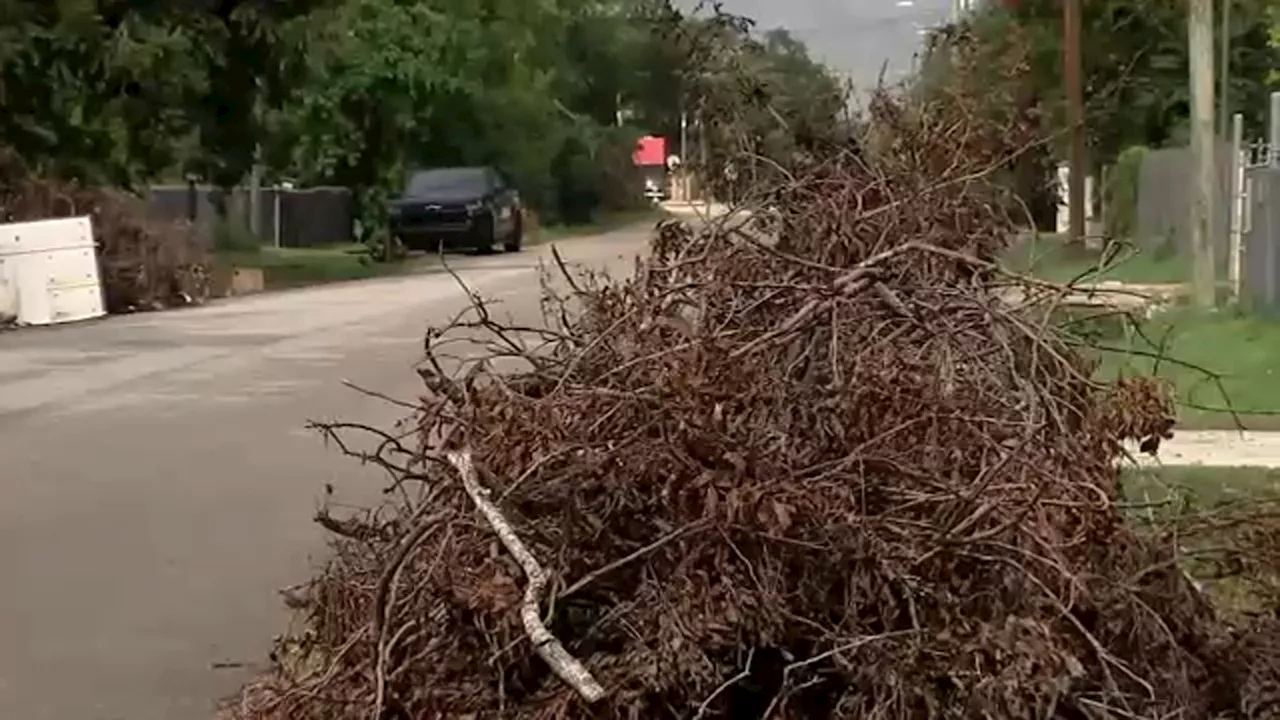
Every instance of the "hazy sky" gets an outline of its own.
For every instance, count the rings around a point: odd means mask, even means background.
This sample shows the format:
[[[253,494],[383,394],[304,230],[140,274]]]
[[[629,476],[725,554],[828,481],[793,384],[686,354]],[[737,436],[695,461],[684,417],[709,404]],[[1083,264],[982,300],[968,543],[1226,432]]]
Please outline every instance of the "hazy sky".
[[[897,0],[723,0],[725,11],[754,18],[760,29],[785,28],[807,44],[814,56],[839,71],[846,73],[859,88],[873,86],[884,63],[889,62],[886,79],[892,79],[895,74],[909,71],[912,55],[921,42],[916,29],[946,22],[950,14],[951,0],[914,0],[910,7],[900,7]],[[696,0],[682,0],[687,7],[696,6]]]

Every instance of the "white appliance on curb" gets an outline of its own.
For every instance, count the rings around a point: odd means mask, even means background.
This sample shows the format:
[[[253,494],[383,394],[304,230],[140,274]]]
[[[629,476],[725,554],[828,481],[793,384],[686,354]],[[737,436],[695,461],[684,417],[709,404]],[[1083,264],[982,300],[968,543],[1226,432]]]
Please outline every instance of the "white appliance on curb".
[[[0,324],[48,325],[95,318],[106,315],[90,217],[84,216],[28,222],[0,224]]]

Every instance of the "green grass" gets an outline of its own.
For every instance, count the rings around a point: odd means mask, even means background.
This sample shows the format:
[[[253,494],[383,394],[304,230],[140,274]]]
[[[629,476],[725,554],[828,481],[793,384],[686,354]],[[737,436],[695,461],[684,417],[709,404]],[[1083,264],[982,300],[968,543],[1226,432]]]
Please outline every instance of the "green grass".
[[[218,253],[220,262],[225,266],[262,268],[267,291],[417,272],[436,266],[438,259],[435,255],[418,255],[397,263],[376,263],[360,244],[352,244],[312,248],[245,248],[242,244]],[[583,225],[542,227],[526,236],[526,246],[602,233],[648,221],[655,221],[661,214],[651,209],[603,214],[596,222]]]
[[[1174,384],[1179,402],[1179,427],[1197,429],[1236,429],[1239,424],[1254,430],[1280,430],[1280,322],[1234,310],[1206,314],[1175,307],[1137,325],[1117,317],[1087,322],[1096,342],[1122,352],[1103,352],[1100,378],[1111,379],[1120,374],[1159,375]],[[1013,270],[1056,281],[1155,283],[1185,282],[1190,272],[1186,261],[1172,252],[1144,251],[1129,247],[1113,246],[1113,261],[1104,261],[1098,252],[1068,245],[1058,236],[1027,237],[1009,251],[1004,263]]]
[[[529,240],[530,245],[607,232],[635,224],[655,222],[664,215],[659,209],[647,207],[638,209],[604,213],[592,223],[580,225],[551,225],[540,227],[533,238]]]
[[[1211,509],[1224,504],[1253,499],[1280,499],[1280,469],[1256,467],[1216,467],[1185,465],[1127,469],[1123,472],[1122,485],[1127,502],[1131,504],[1150,504],[1153,511],[1168,512],[1180,506],[1185,509]]]
[[[1121,487],[1130,523],[1141,532],[1161,532],[1169,541],[1178,543],[1181,567],[1199,582],[1221,612],[1244,619],[1251,613],[1273,611],[1280,578],[1275,575],[1277,557],[1272,539],[1280,493],[1280,469],[1241,467],[1170,466],[1157,468],[1129,469],[1122,474]],[[1223,521],[1232,516],[1244,524]],[[1206,518],[1217,521],[1206,524]]]
[[[1189,277],[1190,263],[1171,249],[1150,250],[1122,243],[1114,243],[1103,252],[1068,244],[1062,236],[1041,234],[1024,238],[1013,245],[1003,259],[1006,267],[1014,271],[1057,282],[1079,281],[1085,283],[1112,281],[1149,284],[1185,282]]]
[[[257,251],[239,250],[219,253],[220,260],[225,264],[237,267],[259,268],[263,270],[266,288],[271,290],[335,282],[364,279],[395,272],[398,266],[376,263],[356,244],[330,247],[308,248],[262,248]]]
[[[1102,354],[1101,379],[1111,379],[1120,374],[1156,375],[1169,381],[1175,389],[1179,406],[1178,427],[1194,429],[1235,429],[1238,423],[1251,430],[1280,430],[1280,323],[1234,311],[1207,314],[1184,310],[1171,310],[1135,326],[1131,325],[1097,341],[1110,349]]]

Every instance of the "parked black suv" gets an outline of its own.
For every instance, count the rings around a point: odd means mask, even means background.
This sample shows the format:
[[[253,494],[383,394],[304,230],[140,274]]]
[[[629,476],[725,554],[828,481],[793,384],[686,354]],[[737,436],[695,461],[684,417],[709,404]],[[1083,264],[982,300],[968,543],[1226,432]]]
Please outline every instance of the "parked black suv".
[[[499,171],[490,167],[456,167],[424,170],[411,173],[404,195],[390,204],[390,230],[408,250],[471,250],[487,252],[500,243],[507,252],[520,251],[523,234],[523,210],[519,194]]]

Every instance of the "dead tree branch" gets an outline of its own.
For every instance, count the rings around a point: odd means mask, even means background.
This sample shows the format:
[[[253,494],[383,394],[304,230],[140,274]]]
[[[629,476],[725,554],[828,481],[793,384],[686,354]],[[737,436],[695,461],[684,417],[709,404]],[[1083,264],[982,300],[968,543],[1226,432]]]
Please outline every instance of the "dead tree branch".
[[[540,605],[543,591],[548,581],[546,572],[489,498],[490,492],[480,483],[469,451],[449,452],[448,459],[456,469],[466,492],[508,551],[519,563],[528,580],[521,607],[521,616],[525,631],[537,653],[560,678],[569,685],[588,703],[598,702],[606,693],[585,666],[566,651],[561,643],[544,625],[540,616]]]

